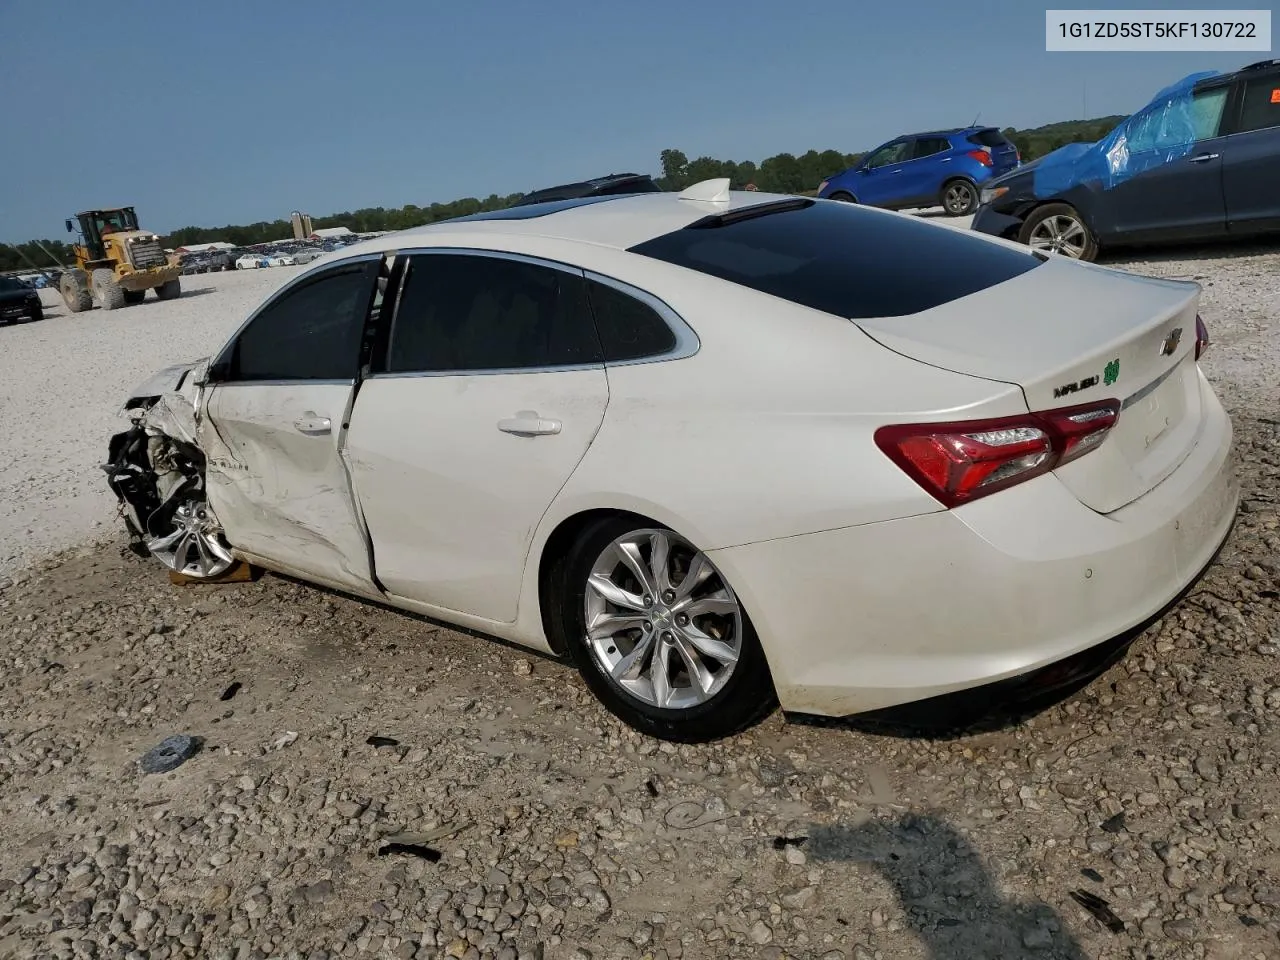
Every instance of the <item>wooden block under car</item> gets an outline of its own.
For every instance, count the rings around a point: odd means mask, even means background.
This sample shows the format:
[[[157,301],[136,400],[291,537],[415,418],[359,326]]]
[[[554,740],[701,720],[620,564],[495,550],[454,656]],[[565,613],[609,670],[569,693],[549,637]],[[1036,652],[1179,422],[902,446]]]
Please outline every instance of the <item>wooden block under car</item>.
[[[177,585],[202,584],[220,584],[256,581],[260,577],[262,570],[242,561],[219,577],[210,579],[200,579],[188,577],[175,571],[169,570],[169,578],[171,583]]]

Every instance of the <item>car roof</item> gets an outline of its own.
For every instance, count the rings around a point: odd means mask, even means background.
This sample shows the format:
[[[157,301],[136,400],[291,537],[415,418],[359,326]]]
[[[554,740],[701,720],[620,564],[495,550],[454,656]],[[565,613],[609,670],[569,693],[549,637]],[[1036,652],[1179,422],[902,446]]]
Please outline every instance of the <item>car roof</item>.
[[[585,197],[515,207],[448,220],[389,234],[344,249],[344,257],[422,246],[445,246],[471,243],[500,249],[520,240],[549,239],[583,243],[623,250],[687,226],[704,217],[782,201],[798,201],[800,197],[744,191],[729,191],[725,201],[692,200],[677,192],[665,192]]]

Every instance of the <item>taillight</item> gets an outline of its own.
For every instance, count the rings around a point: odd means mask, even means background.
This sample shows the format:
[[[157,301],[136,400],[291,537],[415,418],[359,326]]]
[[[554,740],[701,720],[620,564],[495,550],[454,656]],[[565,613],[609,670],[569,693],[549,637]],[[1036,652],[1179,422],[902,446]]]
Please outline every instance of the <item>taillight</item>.
[[[984,166],[991,167],[993,163],[991,155],[989,151],[985,149],[969,151],[967,155]]]
[[[1038,413],[986,420],[885,426],[875,432],[877,446],[927,492],[950,509],[1049,472],[1097,448],[1117,421],[1120,401],[1110,400]]]
[[[1196,319],[1196,337],[1194,357],[1197,362],[1211,344],[1208,331],[1201,317],[1197,314]]]

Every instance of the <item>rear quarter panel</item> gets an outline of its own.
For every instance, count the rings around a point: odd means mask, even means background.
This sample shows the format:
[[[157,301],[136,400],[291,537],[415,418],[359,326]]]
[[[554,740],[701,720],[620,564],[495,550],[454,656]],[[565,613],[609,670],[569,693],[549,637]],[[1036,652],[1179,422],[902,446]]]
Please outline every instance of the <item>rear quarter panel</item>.
[[[667,524],[708,549],[936,511],[941,506],[911,481],[874,446],[873,431],[886,422],[1010,414],[1026,411],[1021,392],[1011,386],[935,369],[882,348],[850,322],[688,270],[618,251],[601,252],[590,268],[655,293],[685,319],[701,340],[698,353],[685,359],[609,366],[609,408],[592,446],[543,521],[548,530],[573,513],[603,507],[632,510]]]

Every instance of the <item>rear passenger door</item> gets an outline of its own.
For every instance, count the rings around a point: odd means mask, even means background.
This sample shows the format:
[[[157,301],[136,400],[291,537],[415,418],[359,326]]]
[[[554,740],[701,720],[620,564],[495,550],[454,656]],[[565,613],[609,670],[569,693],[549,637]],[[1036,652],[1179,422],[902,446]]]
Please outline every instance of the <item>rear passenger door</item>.
[[[408,254],[385,349],[376,354],[354,405],[346,450],[354,485],[370,537],[377,580],[392,596],[497,622],[514,622],[527,555],[540,519],[585,454],[602,421],[610,394],[582,271],[557,264],[489,251],[438,250]]]
[[[951,144],[943,137],[920,137],[915,142],[910,160],[902,164],[901,185],[906,203],[922,206],[933,206],[938,203],[942,184],[952,165],[947,155]]]
[[[1222,148],[1223,180],[1229,231],[1238,233],[1280,229],[1280,71],[1273,71],[1266,75],[1249,78],[1243,81],[1238,119],[1234,126],[1235,132],[1224,140]]]

